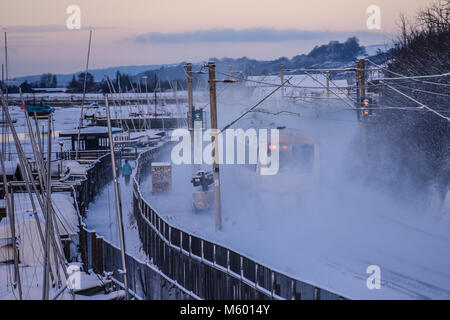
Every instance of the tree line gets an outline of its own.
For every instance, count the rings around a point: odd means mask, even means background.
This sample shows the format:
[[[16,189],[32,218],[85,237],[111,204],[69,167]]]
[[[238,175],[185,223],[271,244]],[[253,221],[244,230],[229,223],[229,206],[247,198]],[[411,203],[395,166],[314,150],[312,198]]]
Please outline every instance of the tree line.
[[[83,93],[84,87],[87,93],[136,92],[144,92],[163,91],[172,90],[174,81],[162,80],[156,75],[148,76],[144,79],[142,75],[134,77],[128,74],[117,71],[115,77],[108,80],[104,78],[98,82],[90,72],[86,73],[86,86],[85,83],[85,73],[73,74],[71,81],[65,87],[69,93]],[[50,73],[46,73],[41,76],[39,81],[35,82],[24,81],[19,85],[8,85],[8,93],[19,93],[19,87],[23,93],[32,93],[34,88],[58,88],[58,83],[56,75]],[[178,82],[178,89],[186,88],[186,79],[180,80],[173,80]],[[3,89],[6,83],[2,84],[0,80],[0,85]]]
[[[450,186],[450,149],[448,143],[450,139],[450,126],[449,121],[424,108],[420,109],[418,104],[403,96],[385,85],[382,89],[379,105],[398,108],[378,112],[368,128],[371,132],[371,151],[370,155],[371,167],[371,180],[386,183],[410,199],[412,193],[422,192],[425,198],[427,188],[434,188],[443,200]],[[404,17],[400,17],[400,28],[395,46],[389,58],[386,62],[388,67],[384,73],[384,77],[398,78],[399,76],[438,75],[450,72],[450,0],[439,0],[420,10],[414,21],[409,21]],[[443,76],[426,79],[408,79],[387,81],[391,86],[449,118],[450,114],[450,76]],[[395,175],[382,174],[394,168]]]

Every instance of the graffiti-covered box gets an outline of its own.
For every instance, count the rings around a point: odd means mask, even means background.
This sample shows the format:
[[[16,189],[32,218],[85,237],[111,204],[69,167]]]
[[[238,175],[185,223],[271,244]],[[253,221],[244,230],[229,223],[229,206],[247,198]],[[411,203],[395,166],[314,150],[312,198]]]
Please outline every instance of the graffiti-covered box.
[[[152,192],[166,192],[170,191],[171,187],[172,172],[170,163],[162,162],[152,162]]]

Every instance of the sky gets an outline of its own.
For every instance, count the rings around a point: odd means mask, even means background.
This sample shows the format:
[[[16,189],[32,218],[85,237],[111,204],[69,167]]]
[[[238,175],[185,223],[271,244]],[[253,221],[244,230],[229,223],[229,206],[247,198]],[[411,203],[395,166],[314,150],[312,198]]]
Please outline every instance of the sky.
[[[99,68],[116,66],[178,63],[182,61],[198,62],[214,57],[220,58],[227,57],[236,58],[244,56],[257,59],[274,59],[284,56],[290,58],[296,55],[309,52],[314,46],[327,43],[331,40],[343,40],[355,34],[363,45],[382,44],[389,42],[394,38],[400,14],[413,18],[419,9],[429,4],[429,0],[278,0],[230,0],[224,1],[208,0],[0,0],[0,27],[7,32],[8,50],[8,70],[10,78],[47,72],[56,73],[72,73],[85,68],[90,27],[93,32],[90,68]],[[365,11],[371,4],[380,7],[381,26],[380,30],[369,30],[365,24],[370,15]],[[79,30],[69,30],[65,24],[70,15],[66,11],[69,5],[78,5],[81,11]],[[2,47],[0,58],[4,64],[5,56]],[[4,47],[4,36],[0,45]]]

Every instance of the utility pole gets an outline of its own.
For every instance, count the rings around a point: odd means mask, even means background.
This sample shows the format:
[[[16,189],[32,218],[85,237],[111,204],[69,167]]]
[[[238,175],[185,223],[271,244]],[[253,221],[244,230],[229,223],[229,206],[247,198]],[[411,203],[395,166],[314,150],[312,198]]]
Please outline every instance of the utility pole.
[[[361,59],[359,63],[359,67],[361,70],[360,75],[360,79],[361,97],[361,101],[365,99],[365,60],[363,59]]]
[[[128,285],[126,263],[126,253],[123,222],[122,215],[122,208],[119,190],[119,183],[117,177],[114,148],[114,143],[112,133],[110,112],[107,95],[105,95],[105,106],[107,118],[108,128],[109,141],[110,147],[112,168],[115,193],[116,206],[116,210],[118,219],[118,224],[120,240],[121,249],[122,269],[122,273],[124,278],[124,282],[125,295],[127,301],[128,299]]]
[[[361,99],[360,90],[360,62],[358,59],[355,63],[355,76],[356,94],[356,104],[357,120],[359,121],[361,117],[360,116],[360,109],[359,111],[360,105],[360,97]]]
[[[357,94],[357,116],[360,123],[361,132],[362,146],[364,155],[368,154],[367,153],[366,140],[366,117],[361,114],[362,101],[364,101],[365,97],[365,60],[363,59],[358,60],[360,61],[356,61],[356,72]]]
[[[193,111],[193,96],[192,75],[193,75],[192,68],[192,63],[187,63],[185,67],[186,68],[187,78],[188,101],[188,129],[190,133],[191,147],[191,163],[194,164],[195,160],[194,152],[195,148],[194,147],[194,134]],[[196,166],[192,165],[192,170],[194,174],[195,172],[195,167]]]
[[[192,117],[193,111],[193,97],[192,78],[192,65],[191,63],[187,63],[186,67],[187,77],[188,101],[188,129],[193,129]],[[193,134],[191,131],[191,138]]]
[[[213,163],[214,186],[215,196],[215,222],[216,230],[221,230],[222,226],[221,209],[220,186],[219,159],[218,136],[219,134],[218,129],[216,95],[215,62],[208,62],[209,76],[210,104],[210,109],[211,127],[212,131],[211,140],[213,147],[212,151]]]

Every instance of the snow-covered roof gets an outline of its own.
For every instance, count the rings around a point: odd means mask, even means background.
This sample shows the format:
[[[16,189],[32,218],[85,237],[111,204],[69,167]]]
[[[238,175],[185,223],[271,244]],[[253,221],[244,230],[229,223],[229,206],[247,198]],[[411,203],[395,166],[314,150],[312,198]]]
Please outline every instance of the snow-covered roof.
[[[6,175],[14,175],[17,169],[18,165],[17,161],[5,161],[5,170]],[[1,165],[0,167],[0,174],[4,173],[2,171]]]
[[[152,162],[152,168],[153,166],[156,167],[167,166],[171,166],[171,164],[167,162]]]
[[[84,136],[88,135],[92,135],[107,136],[108,134],[108,129],[107,127],[99,126],[93,126],[89,127],[83,128],[80,131],[80,135]],[[74,130],[69,130],[58,133],[60,137],[64,137],[78,135],[79,130],[77,129],[72,129]],[[110,129],[112,129],[112,133],[114,134],[119,133],[123,131],[121,128],[116,128],[114,127]]]

